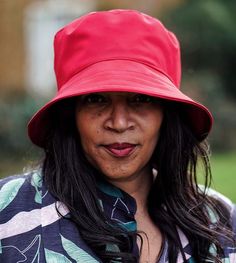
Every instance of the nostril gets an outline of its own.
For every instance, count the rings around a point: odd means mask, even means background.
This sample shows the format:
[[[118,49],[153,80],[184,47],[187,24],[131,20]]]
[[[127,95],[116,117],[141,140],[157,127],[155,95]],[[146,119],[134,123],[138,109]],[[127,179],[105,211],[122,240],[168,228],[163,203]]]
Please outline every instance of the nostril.
[[[127,101],[127,94],[125,97],[122,93],[122,95],[116,96],[114,95],[111,100],[112,102],[109,109],[108,110],[107,114],[107,118],[105,122],[105,128],[112,131],[121,133],[127,130],[135,128],[134,127],[134,123],[132,120],[132,112],[129,105]]]
[[[124,112],[124,109],[121,109],[121,107],[115,107],[111,113],[106,123],[106,127],[111,130],[119,131],[120,132],[126,129],[127,129],[128,125],[128,118],[127,113]]]
[[[120,120],[114,119],[110,118],[112,119],[107,120],[104,125],[105,129],[108,130],[121,133],[122,132],[129,130],[133,130],[135,126],[134,123],[129,120]]]

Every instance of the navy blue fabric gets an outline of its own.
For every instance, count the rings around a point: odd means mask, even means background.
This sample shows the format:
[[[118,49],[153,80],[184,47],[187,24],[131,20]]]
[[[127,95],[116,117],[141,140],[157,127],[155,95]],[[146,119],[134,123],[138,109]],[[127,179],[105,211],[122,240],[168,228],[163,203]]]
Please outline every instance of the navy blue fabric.
[[[15,263],[19,262],[34,263],[42,263],[47,262],[52,263],[56,262],[60,263],[71,262],[85,262],[92,263],[101,262],[91,249],[88,247],[81,237],[79,231],[71,221],[60,216],[55,208],[58,207],[60,212],[65,216],[69,215],[67,208],[53,197],[44,186],[40,171],[34,171],[28,174],[6,178],[0,181],[0,263]],[[129,231],[136,231],[137,227],[135,219],[136,208],[137,210],[135,199],[126,193],[111,185],[103,182],[98,182],[99,194],[99,200],[106,216]],[[191,249],[183,234],[179,231],[181,240],[184,244],[184,250],[189,262],[194,262],[191,256]],[[159,263],[163,263],[168,262],[167,254],[168,246],[166,240]],[[226,247],[225,250],[229,258],[224,262],[236,262],[228,259],[235,254],[235,248]],[[236,233],[236,210],[234,206],[232,214],[233,226]],[[132,253],[137,256],[139,252],[136,242]],[[181,258],[178,263],[182,262]]]

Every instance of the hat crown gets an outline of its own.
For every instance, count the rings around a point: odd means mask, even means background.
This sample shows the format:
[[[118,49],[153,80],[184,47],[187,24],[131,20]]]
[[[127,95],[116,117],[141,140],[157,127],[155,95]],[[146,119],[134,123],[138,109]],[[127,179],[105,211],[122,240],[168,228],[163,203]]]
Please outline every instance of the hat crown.
[[[93,12],[83,16],[64,27],[56,34],[54,42],[54,48],[55,54],[54,67],[57,80],[58,88],[59,89],[76,74],[85,68],[97,62],[109,60],[129,60],[138,62],[144,64],[162,72],[173,82],[176,87],[179,87],[181,74],[180,55],[180,50],[178,41],[173,33],[167,30],[159,20],[134,10],[110,10],[112,11]]]

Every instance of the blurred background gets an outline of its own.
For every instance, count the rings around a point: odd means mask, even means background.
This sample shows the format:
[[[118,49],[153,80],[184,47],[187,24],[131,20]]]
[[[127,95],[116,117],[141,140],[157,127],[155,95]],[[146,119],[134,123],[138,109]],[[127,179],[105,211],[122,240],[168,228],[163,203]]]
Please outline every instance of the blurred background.
[[[182,49],[182,61],[183,67],[182,88],[186,93],[207,106],[213,114],[215,122],[212,133],[209,138],[212,152],[211,158],[214,181],[212,187],[236,201],[236,79],[235,75],[236,67],[236,0],[118,0],[0,0],[0,142],[0,177],[4,177],[15,173],[19,173],[39,160],[44,157],[42,151],[31,144],[27,136],[27,123],[34,112],[47,101],[54,93],[56,88],[53,70],[53,37],[56,31],[68,22],[88,12],[98,10],[106,10],[115,8],[136,9],[161,19],[168,28],[176,33],[180,41]]]

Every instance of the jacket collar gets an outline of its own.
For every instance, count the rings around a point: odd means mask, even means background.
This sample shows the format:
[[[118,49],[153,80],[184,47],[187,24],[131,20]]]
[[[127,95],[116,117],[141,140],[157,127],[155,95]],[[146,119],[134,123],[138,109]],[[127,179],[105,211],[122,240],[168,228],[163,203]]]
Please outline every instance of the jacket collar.
[[[104,180],[100,180],[96,182],[98,186],[99,201],[101,205],[106,216],[107,217],[129,231],[137,231],[137,225],[135,219],[135,215],[137,208],[136,202],[134,198],[127,193],[106,181]],[[189,263],[194,263],[193,259],[191,259],[191,250],[188,239],[180,229],[178,229],[178,232],[181,243],[184,250],[185,256]],[[184,261],[182,256],[180,252],[176,263],[183,263]],[[168,246],[167,242],[164,243]]]

